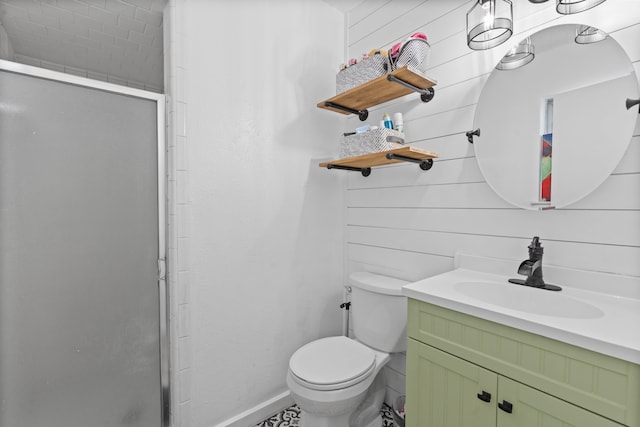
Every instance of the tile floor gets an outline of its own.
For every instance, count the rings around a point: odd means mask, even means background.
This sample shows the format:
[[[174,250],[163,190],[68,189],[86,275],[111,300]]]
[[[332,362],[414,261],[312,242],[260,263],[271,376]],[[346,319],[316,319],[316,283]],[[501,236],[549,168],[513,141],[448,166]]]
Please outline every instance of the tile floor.
[[[298,427],[298,425],[300,411],[296,404],[256,425],[255,427]],[[394,425],[391,409],[388,405],[384,405],[381,412],[383,422],[382,427],[393,427]]]

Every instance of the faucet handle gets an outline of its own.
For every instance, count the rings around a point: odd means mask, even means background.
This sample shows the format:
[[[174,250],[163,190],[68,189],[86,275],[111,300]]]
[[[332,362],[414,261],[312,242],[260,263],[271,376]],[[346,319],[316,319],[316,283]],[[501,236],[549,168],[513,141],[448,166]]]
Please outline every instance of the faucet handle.
[[[534,236],[531,243],[530,242],[529,248],[535,248],[540,247],[539,237],[538,236]]]
[[[538,236],[534,236],[531,243],[528,247],[529,251],[529,260],[532,261],[536,261],[541,260],[544,252],[544,250],[540,243],[539,237]]]

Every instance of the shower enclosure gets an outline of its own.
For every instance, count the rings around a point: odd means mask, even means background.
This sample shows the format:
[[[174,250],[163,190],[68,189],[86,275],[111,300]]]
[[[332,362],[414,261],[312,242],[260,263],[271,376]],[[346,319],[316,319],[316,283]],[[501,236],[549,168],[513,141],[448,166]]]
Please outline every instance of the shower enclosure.
[[[167,297],[164,274],[165,241],[164,152],[164,96],[8,62],[0,60],[0,427],[87,427],[126,426],[159,427],[168,425]]]

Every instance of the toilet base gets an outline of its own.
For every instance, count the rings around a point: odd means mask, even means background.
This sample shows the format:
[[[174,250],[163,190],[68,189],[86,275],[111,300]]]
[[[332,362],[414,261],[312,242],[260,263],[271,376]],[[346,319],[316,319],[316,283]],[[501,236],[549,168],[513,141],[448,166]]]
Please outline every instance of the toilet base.
[[[349,420],[350,414],[344,414],[339,416],[329,417],[317,417],[302,410],[301,413],[299,423],[299,427],[350,427]],[[361,427],[382,427],[383,425],[382,417],[379,415],[365,426],[358,426]]]
[[[365,426],[363,427],[382,427],[383,425],[383,421],[381,416],[380,415],[378,416],[368,424]]]
[[[300,413],[300,421],[298,424],[299,427],[351,427],[349,424],[349,414],[340,415],[335,417],[316,417],[301,410]],[[362,427],[382,427],[382,416],[378,415],[378,417],[374,418],[370,423],[365,426],[359,426]]]
[[[345,407],[340,407],[337,405],[331,407],[339,414],[328,414],[326,410],[324,411],[322,417],[304,410],[304,405],[299,403],[301,413],[299,427],[382,427],[383,424],[380,412],[385,395],[386,382],[384,371],[380,371],[376,376],[374,381],[367,390],[363,400],[361,395],[355,399],[360,402],[354,410],[344,411]],[[293,396],[295,401],[297,396]]]
[[[287,376],[287,383],[293,399],[301,410],[299,427],[382,427],[382,418],[380,414],[386,391],[386,379],[382,368],[390,359],[390,354],[371,349],[373,350],[376,358],[376,370],[367,378],[361,382],[342,389],[326,391],[320,391],[301,385],[295,378],[289,369]]]
[[[299,425],[299,427],[349,427],[349,413],[335,416],[325,416],[319,417],[305,411],[301,410]]]

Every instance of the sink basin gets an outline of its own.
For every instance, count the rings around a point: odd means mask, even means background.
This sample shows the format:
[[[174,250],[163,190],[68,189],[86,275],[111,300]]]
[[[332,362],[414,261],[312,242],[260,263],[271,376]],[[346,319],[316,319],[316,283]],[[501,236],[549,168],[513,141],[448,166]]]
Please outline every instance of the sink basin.
[[[589,319],[602,317],[605,313],[597,307],[591,304],[560,293],[507,283],[489,282],[461,282],[454,284],[454,290],[468,297],[493,305],[513,310],[517,310],[537,315],[568,318]]]
[[[636,325],[640,325],[640,279],[636,277],[559,267],[553,265],[545,266],[545,274],[548,282],[564,287],[560,292],[547,291],[509,283],[508,279],[516,276],[515,261],[496,258],[456,254],[455,269],[405,285],[402,289],[403,295],[419,303],[424,303],[549,338],[640,365],[640,336]],[[440,328],[442,323],[436,321],[426,327]]]

